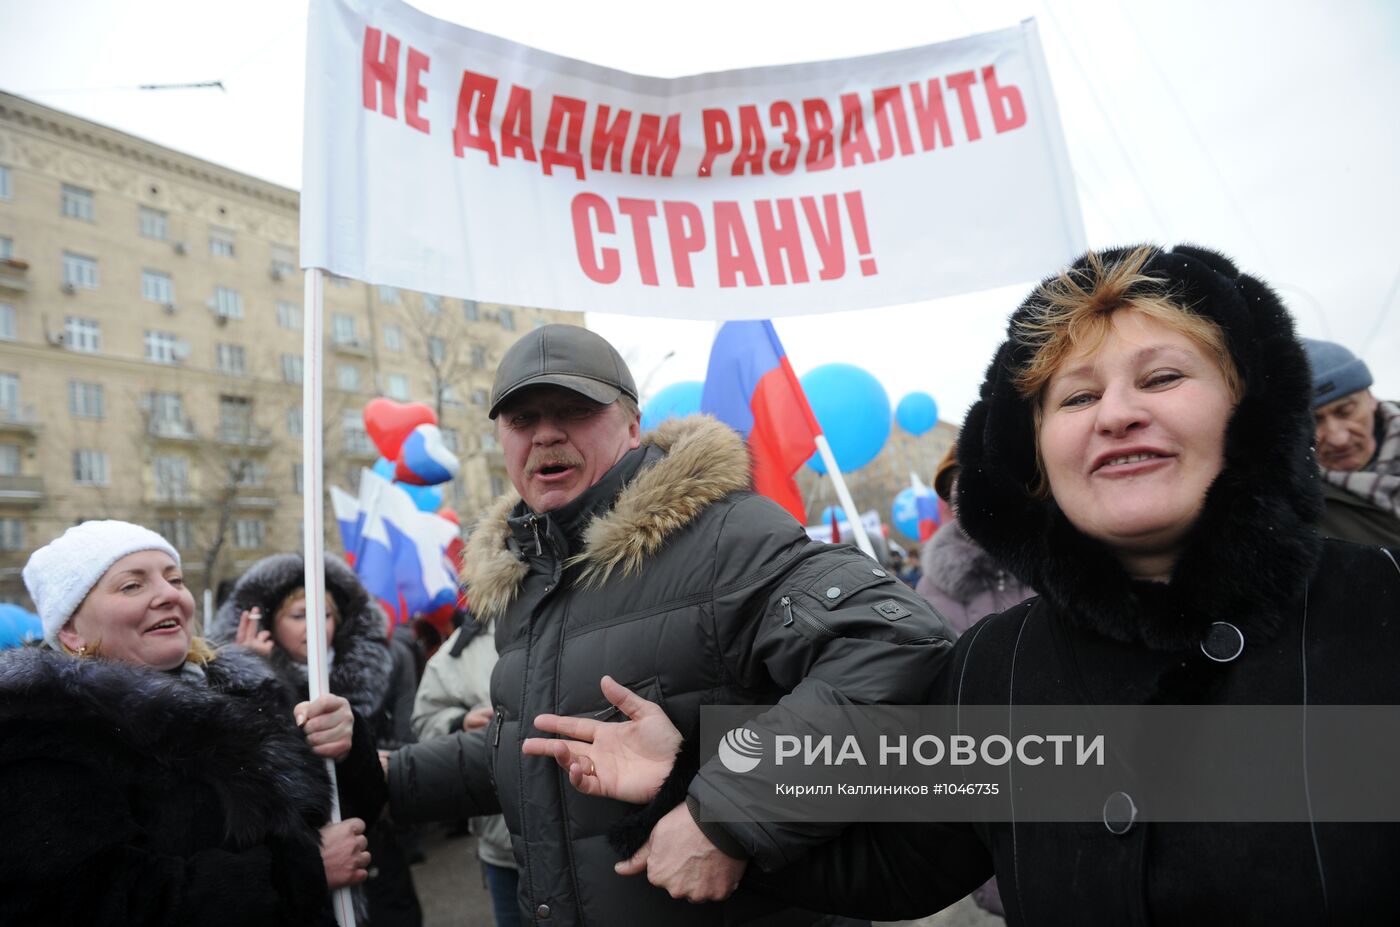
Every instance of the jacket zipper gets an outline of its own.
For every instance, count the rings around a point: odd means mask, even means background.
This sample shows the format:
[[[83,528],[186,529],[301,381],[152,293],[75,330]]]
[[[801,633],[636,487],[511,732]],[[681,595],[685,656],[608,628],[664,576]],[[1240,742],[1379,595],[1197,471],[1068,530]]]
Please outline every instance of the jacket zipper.
[[[527,521],[530,526],[536,550],[534,555],[539,556],[543,555],[542,543],[539,531],[539,515],[532,514],[528,517]]]
[[[824,622],[800,607],[794,606],[790,596],[783,596],[780,600],[780,604],[785,608],[787,617],[784,622],[785,627],[793,624],[795,617],[801,618],[803,623],[819,634],[834,638],[838,636],[837,632]]]

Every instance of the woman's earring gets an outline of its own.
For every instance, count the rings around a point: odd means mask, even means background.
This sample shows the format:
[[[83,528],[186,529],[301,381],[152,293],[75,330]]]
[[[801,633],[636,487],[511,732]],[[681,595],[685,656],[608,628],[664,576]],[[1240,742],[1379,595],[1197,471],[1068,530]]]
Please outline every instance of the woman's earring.
[[[87,647],[85,643],[77,649],[76,654],[79,657],[85,657],[87,652]]]

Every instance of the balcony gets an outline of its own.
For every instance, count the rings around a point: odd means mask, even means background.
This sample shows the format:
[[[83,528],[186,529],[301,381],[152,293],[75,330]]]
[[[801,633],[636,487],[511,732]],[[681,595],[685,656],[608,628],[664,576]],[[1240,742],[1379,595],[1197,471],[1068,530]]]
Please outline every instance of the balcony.
[[[150,507],[166,510],[172,509],[187,510],[201,509],[207,505],[206,500],[200,498],[187,488],[171,487],[158,487],[146,494],[145,504]]]
[[[370,352],[368,342],[357,338],[332,338],[332,348],[340,353],[361,357],[368,357]]]
[[[36,436],[42,431],[43,426],[39,423],[36,407],[32,404],[24,405],[0,405],[0,433],[21,434]]]
[[[28,277],[29,264],[24,261],[10,258],[0,259],[0,291],[7,291],[13,293],[26,293],[30,288]]]
[[[39,476],[0,476],[0,504],[4,505],[29,507],[41,505],[44,500],[43,478]]]
[[[270,429],[244,425],[232,425],[226,424],[220,426],[216,433],[216,440],[222,444],[250,448],[266,449],[272,446],[273,442],[272,434]]]
[[[241,495],[234,498],[234,507],[241,509],[270,509],[278,507],[281,503],[275,497],[250,495],[246,496]]]
[[[198,435],[191,421],[187,419],[153,419],[148,422],[147,432],[150,437],[161,440],[185,442],[198,440]]]

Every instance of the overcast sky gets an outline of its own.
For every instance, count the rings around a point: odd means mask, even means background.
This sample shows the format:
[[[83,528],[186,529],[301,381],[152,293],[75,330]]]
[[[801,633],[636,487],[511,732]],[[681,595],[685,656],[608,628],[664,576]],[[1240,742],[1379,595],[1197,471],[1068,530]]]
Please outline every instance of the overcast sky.
[[[418,0],[414,5],[432,15],[546,50],[637,73],[665,76],[875,53],[1038,20],[1091,245],[1192,240],[1218,248],[1281,290],[1305,335],[1337,339],[1366,356],[1382,398],[1400,399],[1400,181],[1400,3],[1195,0],[1143,3],[926,0],[922,3],[716,0],[703,4],[668,4],[653,0],[505,3]],[[0,0],[0,88],[289,187],[300,184],[305,1],[295,0]],[[860,364],[884,381],[893,403],[913,389],[933,394],[946,420],[961,421],[1010,312],[1034,280],[993,291],[915,305],[776,321],[797,372],[834,360]],[[589,315],[589,324],[616,342],[650,392],[680,380],[703,378],[713,324]],[[136,90],[136,85],[221,80],[228,90]]]

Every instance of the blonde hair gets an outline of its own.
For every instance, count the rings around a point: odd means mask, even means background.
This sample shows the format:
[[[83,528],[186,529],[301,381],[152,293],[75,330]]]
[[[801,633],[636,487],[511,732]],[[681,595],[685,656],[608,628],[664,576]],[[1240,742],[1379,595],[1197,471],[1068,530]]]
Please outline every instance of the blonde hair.
[[[1065,269],[1058,276],[1040,285],[1032,294],[1020,316],[1013,323],[1013,339],[1032,348],[1031,359],[1013,374],[1012,381],[1019,394],[1031,405],[1035,431],[1038,436],[1043,420],[1043,397],[1050,380],[1067,360],[1079,353],[1096,351],[1112,333],[1112,315],[1122,310],[1135,311],[1189,338],[1217,363],[1234,405],[1244,396],[1244,382],[1228,346],[1224,331],[1216,322],[1173,297],[1167,281],[1143,272],[1143,268],[1159,250],[1152,246],[1139,246],[1107,263],[1099,252],[1089,251],[1080,265]],[[1031,492],[1042,498],[1049,495],[1049,485],[1037,440],[1036,465],[1039,479]]]

